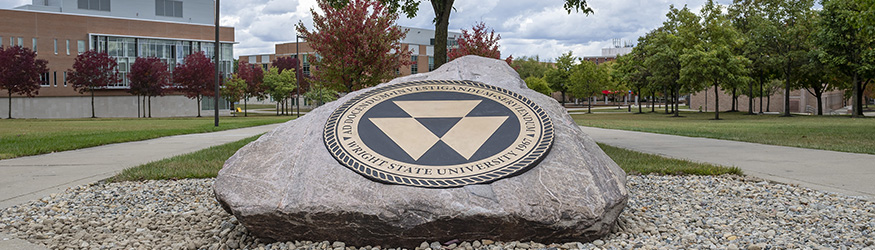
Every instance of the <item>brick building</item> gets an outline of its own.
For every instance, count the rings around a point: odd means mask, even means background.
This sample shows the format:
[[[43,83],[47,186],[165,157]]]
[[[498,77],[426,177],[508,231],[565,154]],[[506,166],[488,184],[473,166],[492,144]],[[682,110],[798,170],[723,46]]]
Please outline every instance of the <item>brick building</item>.
[[[140,111],[138,97],[127,93],[129,86],[126,74],[137,57],[158,57],[172,68],[181,63],[186,55],[203,50],[208,57],[214,56],[215,27],[214,23],[214,0],[175,1],[171,0],[138,1],[130,0],[94,0],[90,1],[60,0],[34,0],[33,4],[0,11],[0,46],[24,46],[37,52],[37,58],[47,60],[49,72],[45,72],[38,97],[32,98],[12,95],[12,116],[18,118],[74,118],[91,116],[90,95],[77,93],[66,80],[66,70],[71,69],[77,55],[89,50],[104,52],[117,59],[119,71],[124,80],[117,84],[95,92],[95,108],[97,117],[137,117]],[[175,93],[167,96],[152,98],[152,116],[194,116],[197,112],[197,102]],[[234,27],[220,27],[220,64],[224,72],[231,72],[233,59]],[[6,105],[0,105],[0,113],[6,113],[10,107]],[[211,105],[202,105],[206,109],[212,109],[211,100],[204,100]],[[0,95],[6,96],[6,90],[0,90]]]
[[[790,112],[797,113],[807,113],[816,114],[817,108],[817,99],[806,90],[794,90],[790,92]],[[710,111],[714,111],[715,106],[714,101],[715,95],[713,86],[707,89],[690,95],[690,109],[697,110]],[[844,98],[844,91],[831,91],[823,94],[823,112],[825,115],[835,110],[843,107],[849,105],[848,101]],[[784,90],[780,89],[774,94],[769,97],[762,97],[762,112],[784,112]],[[732,102],[731,96],[720,89],[719,92],[719,111],[730,111]],[[749,97],[739,92],[738,105],[738,111],[748,111],[749,103]],[[761,105],[759,97],[754,98],[754,111],[759,113]]]

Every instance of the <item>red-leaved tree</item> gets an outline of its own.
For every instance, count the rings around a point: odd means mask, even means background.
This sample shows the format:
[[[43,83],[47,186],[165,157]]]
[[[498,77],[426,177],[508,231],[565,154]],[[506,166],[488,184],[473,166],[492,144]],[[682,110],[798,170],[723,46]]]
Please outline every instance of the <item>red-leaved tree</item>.
[[[315,29],[309,32],[301,21],[296,27],[297,32],[305,36],[307,41],[322,58],[311,61],[315,69],[313,73],[315,81],[323,86],[342,92],[348,92],[375,85],[395,77],[395,69],[414,63],[409,59],[412,52],[402,49],[400,41],[406,35],[405,31],[395,24],[398,14],[385,7],[381,2],[369,0],[350,0],[344,7],[337,9],[332,7],[327,0],[318,0],[319,8],[325,13],[321,16],[315,9],[311,9]]]
[[[130,86],[129,93],[140,96],[144,96],[144,101],[148,98],[148,105],[143,107],[148,107],[148,117],[151,117],[151,97],[158,96],[164,96],[171,85],[171,76],[166,63],[155,57],[149,57],[147,58],[136,58],[135,62],[131,65],[130,73],[128,75],[130,82]]]
[[[243,96],[244,104],[244,116],[248,116],[248,111],[247,102],[249,98],[254,97],[261,101],[265,96],[265,89],[263,85],[263,77],[264,73],[261,67],[252,65],[245,61],[239,61],[238,66],[238,72],[236,77],[245,81],[246,83]]]
[[[291,69],[293,70],[297,68],[298,64],[298,63],[297,59],[290,56],[281,56],[283,57],[278,57],[270,63],[273,67],[277,67],[279,71],[281,74],[284,70]]]
[[[173,74],[173,81],[177,84],[176,89],[184,94],[187,98],[196,99],[198,113],[197,117],[201,117],[201,99],[205,96],[211,96],[215,94],[214,77],[215,72],[214,63],[201,51],[184,57],[184,63],[175,67]]]
[[[458,47],[449,51],[448,56],[450,61],[468,55],[474,55],[498,59],[500,59],[500,54],[498,42],[501,38],[500,34],[495,34],[493,29],[487,29],[485,23],[481,22],[473,26],[472,33],[464,29],[462,31],[462,36],[457,39]],[[510,65],[512,61],[512,57],[509,57],[504,60]]]
[[[68,80],[79,93],[91,92],[91,98],[92,118],[96,118],[94,108],[94,90],[105,88],[109,85],[117,83],[122,80],[118,73],[117,65],[117,61],[106,53],[91,50],[79,55],[78,55],[73,65],[73,69],[68,69]]]
[[[37,95],[40,87],[40,74],[47,72],[47,60],[36,59],[36,53],[26,47],[16,46],[4,47],[0,46],[0,89],[6,89],[8,96],[8,118],[11,119],[12,104],[11,100],[13,94],[24,95],[30,97]]]

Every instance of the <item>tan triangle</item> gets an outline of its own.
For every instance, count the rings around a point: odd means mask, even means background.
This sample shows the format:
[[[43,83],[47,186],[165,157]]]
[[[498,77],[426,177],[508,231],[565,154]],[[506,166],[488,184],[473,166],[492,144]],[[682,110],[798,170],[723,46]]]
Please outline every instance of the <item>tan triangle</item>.
[[[463,117],[476,107],[482,100],[456,100],[452,101],[392,101],[408,114],[415,118],[430,118],[453,117]]]
[[[475,153],[479,150],[482,146],[508,118],[508,116],[492,116],[488,117],[464,117],[440,139],[468,160]]]
[[[419,123],[415,118],[368,118],[373,123],[393,141],[407,153],[413,160],[417,160],[440,139],[424,126]]]

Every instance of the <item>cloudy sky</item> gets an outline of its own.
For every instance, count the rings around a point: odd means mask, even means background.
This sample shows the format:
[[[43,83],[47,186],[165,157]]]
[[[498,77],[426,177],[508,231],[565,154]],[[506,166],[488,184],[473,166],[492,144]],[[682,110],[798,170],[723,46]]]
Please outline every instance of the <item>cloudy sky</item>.
[[[539,55],[542,60],[550,60],[570,50],[577,56],[599,56],[602,48],[612,47],[612,39],[635,43],[638,37],[661,25],[671,4],[680,7],[687,5],[697,13],[706,0],[587,0],[595,13],[588,16],[580,13],[567,13],[562,7],[564,0],[533,1],[529,0],[457,0],[454,5],[455,11],[450,14],[449,30],[471,29],[474,24],[482,21],[501,35],[500,48],[503,58],[511,54],[515,57]],[[295,40],[294,24],[300,21],[312,28],[311,8],[316,8],[316,0],[221,0],[221,25],[235,27],[237,44],[235,48],[235,56],[250,54],[273,53],[274,44]],[[418,14],[413,20],[402,17],[398,20],[399,25],[412,27],[433,29],[433,11],[428,1],[423,1]],[[0,0],[0,8],[12,8],[33,2],[29,0]],[[729,4],[732,0],[717,0],[722,4]]]

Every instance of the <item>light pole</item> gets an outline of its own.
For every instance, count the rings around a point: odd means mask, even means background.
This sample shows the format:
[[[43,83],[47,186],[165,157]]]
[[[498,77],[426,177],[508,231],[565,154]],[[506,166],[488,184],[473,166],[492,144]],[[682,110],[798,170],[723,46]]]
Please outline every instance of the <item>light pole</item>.
[[[215,42],[214,53],[215,75],[215,88],[214,111],[214,126],[217,127],[219,126],[219,107],[218,103],[219,99],[219,86],[220,82],[219,65],[220,50],[219,37],[219,16],[220,0],[216,0],[215,5]]]
[[[296,112],[297,116],[295,118],[300,117],[300,102],[301,100],[300,95],[300,91],[302,76],[302,69],[301,71],[303,62],[300,58],[299,43],[299,38],[306,38],[296,34],[296,54],[295,56],[297,63],[295,71],[296,75]]]

